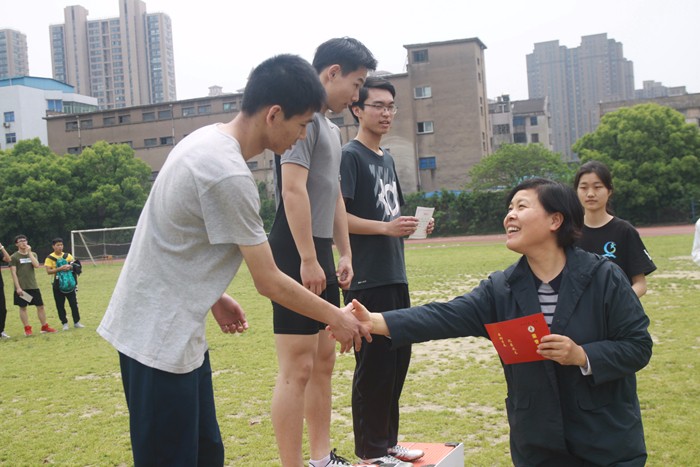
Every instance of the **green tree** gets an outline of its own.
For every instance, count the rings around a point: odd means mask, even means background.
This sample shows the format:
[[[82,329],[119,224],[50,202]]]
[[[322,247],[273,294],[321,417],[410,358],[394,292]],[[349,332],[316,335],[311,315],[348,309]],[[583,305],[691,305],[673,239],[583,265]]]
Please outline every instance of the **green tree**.
[[[148,165],[140,159],[135,158],[133,150],[126,144],[116,145],[101,141],[86,149],[78,156],[65,156],[69,161],[71,176],[68,184],[73,194],[73,203],[79,216],[75,216],[75,228],[95,228],[134,225],[149,194],[151,171]]]
[[[507,144],[502,146],[493,154],[489,155],[473,166],[469,173],[471,181],[467,187],[477,190],[508,189],[514,187],[524,179],[532,177],[544,177],[565,182],[571,181],[572,171],[563,161],[560,154],[552,152],[540,144]]]
[[[73,230],[81,228],[96,228],[135,224],[149,192],[151,171],[143,161],[134,158],[133,150],[126,145],[111,145],[102,141],[84,150],[82,154],[58,156],[36,139],[19,141],[12,150],[0,151],[0,213],[0,241],[9,243],[14,235],[21,233],[27,234],[35,247],[48,244],[51,238],[59,235],[65,237]]]
[[[612,200],[617,215],[635,223],[656,223],[691,220],[691,203],[697,203],[700,198],[700,132],[697,126],[686,123],[683,115],[673,109],[655,104],[641,104],[604,115],[597,129],[578,140],[572,147],[583,162],[590,160],[598,160],[608,165],[613,175],[615,188]]]

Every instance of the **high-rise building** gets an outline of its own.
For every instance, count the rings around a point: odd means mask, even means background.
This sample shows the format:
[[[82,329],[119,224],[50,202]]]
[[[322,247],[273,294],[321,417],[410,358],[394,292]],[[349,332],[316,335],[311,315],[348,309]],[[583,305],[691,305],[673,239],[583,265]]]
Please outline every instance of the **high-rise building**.
[[[78,93],[97,97],[101,109],[123,108],[138,105],[154,104],[176,100],[176,92],[172,29],[170,18],[164,13],[146,13],[146,3],[139,0],[119,0],[120,17],[88,21],[88,10],[78,5],[64,8],[64,24],[50,26],[53,78],[74,86]]]
[[[559,45],[559,40],[535,43],[533,53],[526,55],[529,99],[547,97],[551,106],[553,146],[555,151],[560,152],[568,159],[574,159],[571,147],[579,138],[595,129],[599,122],[599,103],[634,98],[634,86],[633,63],[623,56],[623,46],[603,33],[581,37],[581,46],[570,49]]]
[[[29,74],[28,59],[28,52],[26,35],[18,31],[10,29],[0,30],[0,79],[15,77],[24,76]]]

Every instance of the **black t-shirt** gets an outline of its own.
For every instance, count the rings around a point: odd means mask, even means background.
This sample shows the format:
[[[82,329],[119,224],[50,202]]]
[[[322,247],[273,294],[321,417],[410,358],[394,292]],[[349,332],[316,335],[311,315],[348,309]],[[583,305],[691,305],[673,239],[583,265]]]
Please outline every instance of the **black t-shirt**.
[[[632,277],[641,274],[649,274],[657,269],[646,249],[636,229],[630,223],[614,216],[613,219],[603,226],[597,228],[583,227],[582,236],[575,245],[589,252],[596,253],[609,259],[622,268],[630,281]]]
[[[360,218],[388,222],[401,216],[401,207],[404,202],[392,155],[382,147],[383,157],[377,154],[354,139],[343,147],[340,172],[342,194],[345,200],[347,212]],[[404,239],[382,235],[364,235],[350,234],[354,275],[350,290],[357,290],[392,284],[407,283],[404,256]]]

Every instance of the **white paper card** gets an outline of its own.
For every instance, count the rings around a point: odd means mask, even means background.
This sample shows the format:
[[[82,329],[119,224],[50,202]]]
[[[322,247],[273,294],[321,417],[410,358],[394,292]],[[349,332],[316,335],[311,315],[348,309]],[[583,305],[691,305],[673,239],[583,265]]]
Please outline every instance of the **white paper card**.
[[[22,299],[29,303],[33,300],[33,296],[27,293],[24,289],[20,295],[20,296]]]
[[[416,209],[415,217],[417,217],[419,221],[418,227],[414,233],[407,238],[411,239],[423,239],[427,237],[427,228],[430,221],[433,215],[434,211],[434,207],[420,207],[419,205]]]

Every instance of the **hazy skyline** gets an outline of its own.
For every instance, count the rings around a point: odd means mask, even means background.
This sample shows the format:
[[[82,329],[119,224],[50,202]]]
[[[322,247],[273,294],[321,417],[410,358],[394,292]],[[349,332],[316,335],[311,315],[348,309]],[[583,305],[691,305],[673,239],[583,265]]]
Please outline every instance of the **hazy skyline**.
[[[148,13],[163,12],[172,19],[178,100],[206,96],[210,85],[220,85],[226,93],[243,88],[250,69],[270,56],[281,53],[295,53],[311,61],[317,45],[331,37],[352,36],[362,41],[372,50],[379,62],[379,69],[394,73],[405,72],[406,52],[404,45],[478,37],[486,46],[485,69],[488,98],[510,93],[512,100],[528,99],[526,55],[532,52],[535,43],[554,40],[569,48],[579,47],[582,36],[604,33],[623,45],[624,57],[634,63],[635,90],[646,80],[660,81],[666,86],[686,86],[688,93],[700,93],[700,57],[694,32],[700,15],[700,3],[695,0],[673,0],[665,2],[634,0],[601,1],[533,0],[529,2],[506,1],[458,4],[445,0],[422,2],[387,0],[383,2],[360,1],[343,3],[312,0],[304,2],[222,2],[214,0],[200,0],[190,5],[164,0],[145,0]],[[88,20],[119,17],[118,0],[38,0],[21,2],[0,0],[0,29],[15,29],[27,35],[30,75],[51,78],[49,24],[64,24],[63,9],[70,4],[82,5],[89,11]]]

